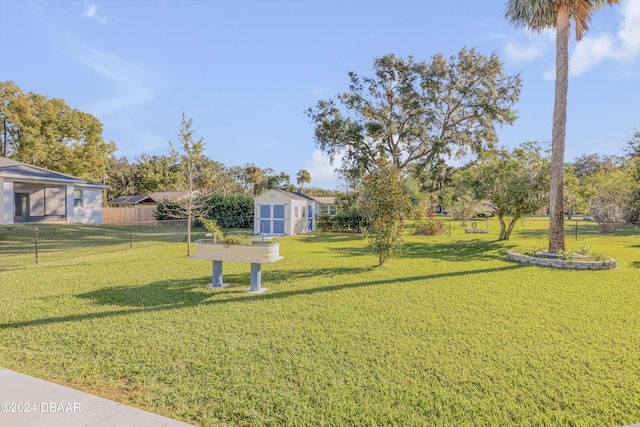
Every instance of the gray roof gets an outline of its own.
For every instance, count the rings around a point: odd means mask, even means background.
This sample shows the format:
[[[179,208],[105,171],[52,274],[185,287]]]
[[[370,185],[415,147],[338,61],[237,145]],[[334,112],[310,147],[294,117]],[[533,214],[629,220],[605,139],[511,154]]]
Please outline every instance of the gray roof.
[[[272,190],[267,190],[270,191],[275,191],[282,194],[286,195],[294,199],[313,201],[315,202],[315,200],[311,197],[299,192],[292,192],[284,190],[274,189]]]
[[[114,199],[108,202],[108,205],[136,205],[142,203],[156,203],[156,201],[145,195],[140,196],[139,194],[135,196],[121,196]]]
[[[108,186],[103,184],[98,183],[73,176],[57,172],[9,159],[4,157],[0,157],[0,176],[17,179],[23,179],[36,180],[50,182],[65,182],[77,185],[82,185],[108,188]]]
[[[108,202],[109,205],[135,205],[144,203],[145,204],[154,204],[159,202],[163,200],[176,200],[186,195],[186,192],[178,191],[168,191],[166,192],[157,192],[146,195],[122,196],[116,198]]]

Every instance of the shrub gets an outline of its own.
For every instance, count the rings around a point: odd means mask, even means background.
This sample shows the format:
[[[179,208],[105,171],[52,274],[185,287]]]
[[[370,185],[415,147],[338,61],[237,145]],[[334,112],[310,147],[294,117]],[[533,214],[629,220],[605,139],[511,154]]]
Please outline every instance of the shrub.
[[[425,235],[429,236],[442,235],[446,233],[446,228],[445,221],[441,220],[423,220],[415,223],[415,229],[413,233],[415,235]]]
[[[348,212],[331,217],[327,215],[320,216],[317,222],[317,226],[319,230],[327,232],[352,232],[359,233],[367,226],[366,221],[362,214],[355,212]]]

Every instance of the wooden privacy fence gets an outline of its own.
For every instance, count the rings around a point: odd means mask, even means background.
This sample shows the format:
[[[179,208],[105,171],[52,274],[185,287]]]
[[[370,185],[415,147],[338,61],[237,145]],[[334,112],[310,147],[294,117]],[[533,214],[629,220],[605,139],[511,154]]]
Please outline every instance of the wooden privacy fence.
[[[145,207],[103,207],[103,224],[123,224],[142,223],[156,221],[156,206]]]

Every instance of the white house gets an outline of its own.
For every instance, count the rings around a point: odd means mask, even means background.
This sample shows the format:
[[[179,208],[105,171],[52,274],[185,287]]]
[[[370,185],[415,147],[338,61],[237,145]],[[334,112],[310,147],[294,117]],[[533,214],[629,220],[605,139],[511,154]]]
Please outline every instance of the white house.
[[[102,193],[108,186],[1,157],[0,158],[0,224],[55,222],[72,222],[90,224],[102,224]]]
[[[330,196],[312,196],[310,197],[316,201],[316,206],[315,210],[316,212],[316,216],[323,215],[331,216],[335,216],[337,212],[336,197]]]
[[[312,198],[301,193],[271,189],[255,197],[254,214],[254,234],[259,235],[263,234],[270,235],[292,235],[311,232],[315,231],[316,210],[317,202]]]

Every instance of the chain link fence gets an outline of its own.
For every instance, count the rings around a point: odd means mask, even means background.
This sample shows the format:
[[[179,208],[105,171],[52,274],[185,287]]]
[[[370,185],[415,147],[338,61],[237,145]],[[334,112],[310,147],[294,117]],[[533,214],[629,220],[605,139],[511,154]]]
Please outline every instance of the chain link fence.
[[[629,223],[625,222],[605,221],[598,222],[589,218],[575,218],[569,219],[565,218],[564,222],[565,230],[565,241],[578,241],[580,238],[595,235],[640,235],[640,224]],[[462,229],[467,233],[477,233],[494,234],[498,235],[500,231],[500,226],[497,217],[484,218],[458,219],[453,219],[450,217],[435,217],[446,222],[449,230],[449,235],[451,235],[451,230]],[[514,232],[531,237],[542,237],[547,236],[548,230],[549,218],[545,217],[525,217],[519,219],[514,228]],[[506,216],[505,220],[507,227],[511,218]]]
[[[169,221],[151,221],[132,224],[88,225],[76,224],[20,224],[0,226],[0,270],[33,266],[42,263],[60,261],[92,254],[129,250],[140,247],[169,242],[186,242],[186,220],[171,220]]]

